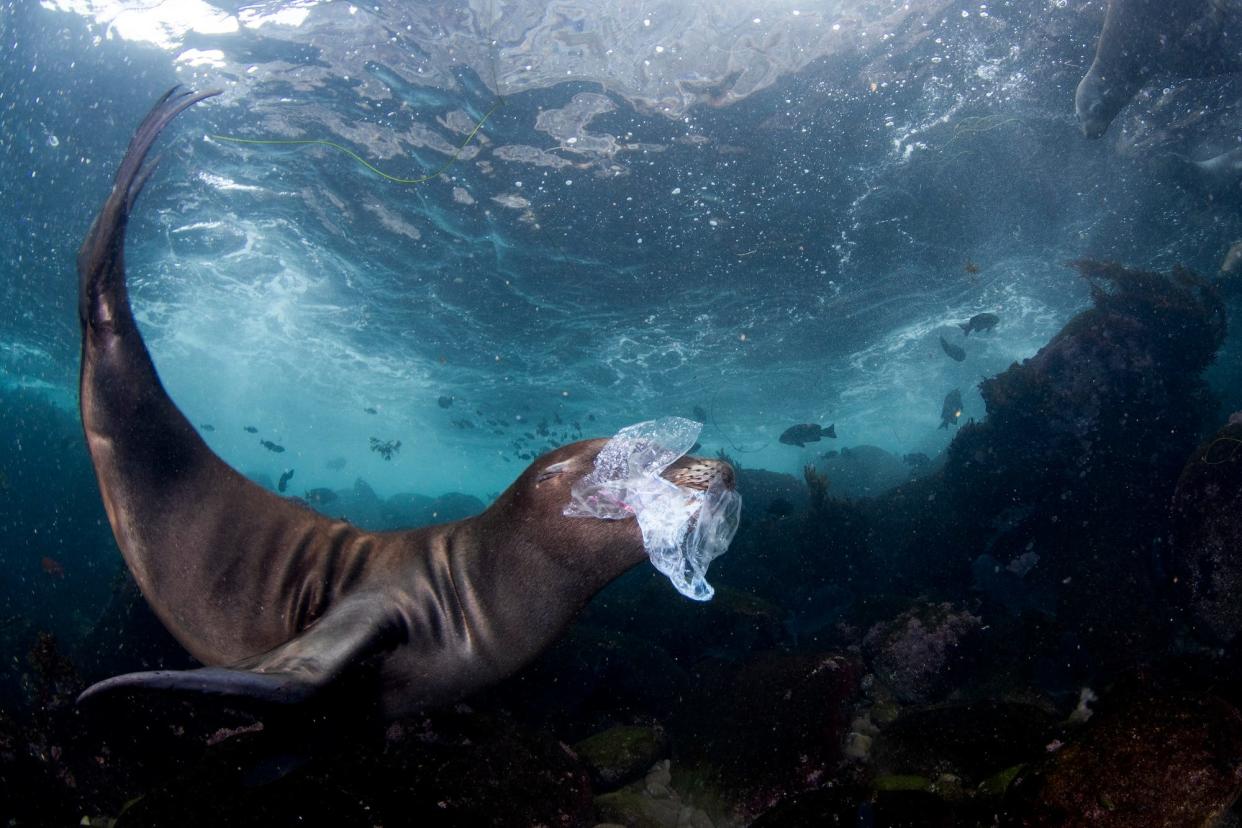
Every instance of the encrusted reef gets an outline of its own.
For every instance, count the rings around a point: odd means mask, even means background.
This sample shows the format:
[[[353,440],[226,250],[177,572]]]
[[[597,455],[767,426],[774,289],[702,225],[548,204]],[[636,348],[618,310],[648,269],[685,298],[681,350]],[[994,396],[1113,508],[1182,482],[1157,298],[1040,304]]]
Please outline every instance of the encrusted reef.
[[[1202,444],[1186,465],[1178,482],[1173,505],[1172,568],[1176,576],[1179,597],[1187,610],[1196,633],[1209,642],[1231,644],[1242,630],[1242,418],[1235,414],[1235,419]]]

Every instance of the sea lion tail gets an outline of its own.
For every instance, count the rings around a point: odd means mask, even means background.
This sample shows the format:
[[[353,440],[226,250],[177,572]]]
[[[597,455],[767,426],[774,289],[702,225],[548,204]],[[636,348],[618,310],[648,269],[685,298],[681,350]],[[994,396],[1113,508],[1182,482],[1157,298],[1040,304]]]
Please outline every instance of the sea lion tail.
[[[158,162],[145,163],[152,145],[169,122],[187,108],[202,100],[220,94],[220,89],[196,92],[176,86],[164,94],[154,106],[133,136],[110,193],[78,253],[80,321],[84,327],[106,326],[116,321],[120,303],[127,304],[123,260],[124,236],[130,210]]]

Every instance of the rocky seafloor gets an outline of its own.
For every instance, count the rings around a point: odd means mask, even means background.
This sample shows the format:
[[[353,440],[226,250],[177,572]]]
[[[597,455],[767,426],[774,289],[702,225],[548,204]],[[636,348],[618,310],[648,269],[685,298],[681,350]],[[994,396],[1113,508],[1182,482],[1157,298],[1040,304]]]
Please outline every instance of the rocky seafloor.
[[[1216,286],[1181,270],[1167,275],[1083,262],[1095,301],[1033,357],[981,383],[988,417],[963,425],[944,456],[880,495],[853,499],[836,496],[831,469],[809,467],[802,479],[739,466],[746,515],[730,552],[713,567],[718,596],[705,605],[685,601],[646,566],[633,570],[600,594],[564,638],[522,673],[454,706],[388,724],[325,704],[313,716],[257,715],[221,704],[145,698],[103,709],[78,709],[73,699],[89,681],[123,670],[190,664],[121,573],[103,614],[58,637],[21,617],[0,626],[6,661],[0,665],[0,820],[13,825],[315,824],[733,826],[1201,826],[1237,824],[1242,778],[1242,418],[1224,413],[1202,377],[1225,338],[1226,310]],[[361,523],[417,520],[402,507],[454,518],[474,506],[460,498],[381,501],[362,484],[340,494],[334,508]]]

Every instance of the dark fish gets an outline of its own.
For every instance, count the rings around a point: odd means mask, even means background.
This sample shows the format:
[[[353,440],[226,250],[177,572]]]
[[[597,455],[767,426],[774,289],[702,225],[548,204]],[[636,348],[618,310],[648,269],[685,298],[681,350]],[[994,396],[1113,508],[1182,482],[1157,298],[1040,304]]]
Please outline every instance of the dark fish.
[[[474,424],[471,420],[464,418],[461,419],[453,420],[452,424],[458,428],[464,430],[474,428]]]
[[[400,450],[401,445],[401,441],[397,440],[382,441],[374,437],[370,437],[370,446],[371,450],[381,455],[385,461],[390,461],[394,455]]]
[[[965,359],[966,353],[963,347],[950,343],[941,335],[940,343],[943,350],[949,357],[955,361],[961,362]]]
[[[841,453],[836,450],[831,450],[820,454],[821,458],[826,459],[832,459],[836,457]]]
[[[701,450],[702,446],[701,442],[697,441],[690,447],[686,454],[693,454]]]
[[[41,569],[47,576],[57,579],[63,579],[65,573],[62,565],[56,560],[47,556],[42,556],[40,563]]]
[[[942,409],[942,422],[940,428],[945,430],[950,425],[956,425],[962,413],[962,399],[960,390],[955,389],[946,395]]]
[[[692,414],[695,420],[706,423],[707,419],[707,412],[700,406],[696,405],[692,407]]]
[[[282,493],[286,491],[288,482],[291,480],[294,475],[294,469],[288,469],[280,476],[277,488]]]
[[[924,453],[916,452],[903,455],[902,459],[904,463],[914,468],[919,468],[925,466],[930,463],[930,458]]]
[[[980,267],[971,260],[967,260],[964,269],[967,274],[974,275],[980,273]]]
[[[200,424],[200,429],[205,432],[214,432],[214,425],[203,423],[205,424]]]
[[[260,444],[267,449],[275,453],[282,453],[286,450],[284,447],[269,440],[264,439],[260,440]]]
[[[329,470],[338,471],[343,469],[347,463],[346,458],[342,457],[334,457],[325,462],[325,467],[329,469]]]
[[[247,433],[256,434],[259,430],[255,427],[251,426],[245,426],[244,429]]]
[[[594,414],[590,413],[586,416],[588,420],[593,422],[596,419]]]
[[[439,407],[446,409],[450,408],[454,402],[454,397],[445,395],[441,395],[437,400]]]
[[[836,438],[835,423],[825,428],[815,424],[799,424],[786,429],[779,437],[779,443],[802,447],[809,442],[819,442],[823,437]]]
[[[377,415],[378,413],[377,409],[373,407],[367,407],[363,409],[365,413],[372,415]]]
[[[959,326],[967,337],[972,331],[979,332],[984,332],[992,330],[999,323],[999,316],[993,313],[984,312],[973,316],[965,323],[959,323]]]
[[[305,492],[304,497],[305,501],[313,505],[326,505],[338,499],[338,495],[332,490],[328,488],[315,488]]]

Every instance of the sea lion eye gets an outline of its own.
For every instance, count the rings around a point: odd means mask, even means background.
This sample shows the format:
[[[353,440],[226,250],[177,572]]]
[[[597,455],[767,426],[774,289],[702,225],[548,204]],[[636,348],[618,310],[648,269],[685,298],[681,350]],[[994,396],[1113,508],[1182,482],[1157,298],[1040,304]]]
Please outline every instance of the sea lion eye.
[[[537,477],[537,482],[543,482],[551,478],[559,475],[568,470],[572,461],[561,461],[545,468]]]

